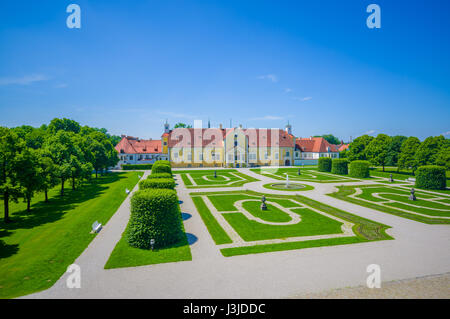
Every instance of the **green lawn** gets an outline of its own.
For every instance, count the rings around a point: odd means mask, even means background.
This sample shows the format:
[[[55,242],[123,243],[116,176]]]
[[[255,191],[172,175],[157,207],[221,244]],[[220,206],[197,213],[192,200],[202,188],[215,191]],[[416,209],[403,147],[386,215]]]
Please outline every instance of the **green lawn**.
[[[180,174],[182,179],[184,183],[187,188],[201,188],[224,187],[238,187],[243,185],[249,182],[257,181],[257,179],[251,177],[237,171],[233,169],[220,169],[216,170],[187,170],[173,171],[173,174]],[[216,177],[214,177],[214,172],[216,172]],[[194,183],[190,180],[192,179]]]
[[[356,236],[348,237],[269,244],[259,244],[252,246],[246,246],[227,248],[222,248],[221,251],[224,256],[228,256],[312,247],[346,244],[376,240],[393,239],[384,232],[389,226],[371,221],[299,195],[266,195],[268,210],[264,212],[259,209],[262,194],[249,191],[242,192],[233,191],[229,192],[199,193],[191,194],[193,200],[213,239],[219,245],[233,242],[211,213],[201,196],[206,196],[244,241],[256,241],[272,239],[330,234],[342,234],[341,222],[314,211],[316,209],[354,224],[353,230]],[[252,201],[242,203],[243,207],[255,217],[271,222],[285,222],[291,219],[285,213],[270,203],[275,202],[286,208],[293,208],[292,212],[299,214],[302,220],[298,224],[286,225],[269,225],[250,220],[233,205],[237,200],[252,199]]]
[[[65,196],[61,198],[58,194],[58,186],[50,192],[50,203],[44,203],[42,193],[33,199],[32,212],[26,213],[26,204],[22,202],[11,204],[10,209],[13,222],[6,224],[1,220],[0,240],[4,242],[0,250],[0,298],[11,298],[36,292],[50,287],[64,274],[68,265],[72,264],[94,238],[96,234],[90,234],[92,222],[97,221],[105,225],[121,204],[126,197],[125,188],[133,189],[138,181],[138,172],[125,172],[121,173],[110,173],[95,180],[90,184],[86,184],[74,191],[68,189]],[[3,202],[1,202],[1,213],[3,217]]]
[[[410,194],[409,190],[400,188],[369,185],[362,186],[338,186],[339,191],[327,195],[366,207],[429,224],[450,224],[450,219],[438,218],[430,218],[434,216],[450,217],[450,206],[444,205],[445,201],[439,200],[439,197],[444,197],[448,200],[448,196],[442,195],[450,193],[432,193],[416,190],[416,201],[412,201],[408,199]],[[360,188],[363,192],[355,197],[348,197],[356,192],[356,188]],[[379,195],[381,198],[374,197],[372,193],[385,193]],[[431,216],[429,217],[417,215],[417,213]],[[424,199],[437,199],[431,202]],[[395,202],[389,204],[388,200],[394,200]],[[406,212],[395,208],[407,210]],[[369,202],[360,199],[368,200]]]
[[[320,172],[315,168],[300,168],[284,167],[276,168],[268,167],[264,167],[250,170],[258,174],[276,179],[286,181],[286,174],[288,174],[290,181],[304,181],[320,183],[350,182],[360,181],[357,179],[348,177],[350,176],[345,176],[329,173]],[[301,173],[302,174],[298,175],[299,168]]]

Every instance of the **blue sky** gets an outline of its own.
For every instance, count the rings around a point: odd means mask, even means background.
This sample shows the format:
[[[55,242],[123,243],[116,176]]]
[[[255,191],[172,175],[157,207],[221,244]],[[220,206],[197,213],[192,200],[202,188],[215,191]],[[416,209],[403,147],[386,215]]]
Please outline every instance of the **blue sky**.
[[[213,126],[242,124],[246,127],[283,127],[289,120],[297,137],[331,133],[345,140],[368,132],[374,135],[381,133],[423,137],[450,133],[450,1],[366,1],[358,0],[336,1],[249,1],[245,0],[199,1],[92,1],[17,1],[1,1],[0,11],[0,124],[9,127],[25,124],[39,126],[55,117],[68,117],[87,125],[107,128],[111,133],[157,138],[161,135],[165,118],[172,125],[177,122],[193,123],[193,119],[210,120]],[[71,2],[81,6],[81,29],[67,29],[66,24],[66,8]],[[381,29],[368,29],[366,8],[371,2],[381,6]]]

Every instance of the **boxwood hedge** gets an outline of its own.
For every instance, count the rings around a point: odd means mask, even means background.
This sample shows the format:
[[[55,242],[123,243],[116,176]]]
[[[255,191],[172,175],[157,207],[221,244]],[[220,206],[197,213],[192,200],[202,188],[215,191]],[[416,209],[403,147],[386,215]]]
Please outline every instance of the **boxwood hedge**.
[[[369,169],[370,165],[371,164],[367,161],[359,160],[355,160],[350,163],[349,168],[349,174],[351,177],[362,178],[366,178],[370,177]]]
[[[431,165],[427,165],[425,166],[420,166],[415,173],[416,179],[415,186],[419,188],[432,189],[446,189],[446,172],[445,167],[441,166]]]
[[[172,173],[170,164],[165,163],[168,161],[156,161],[153,165],[151,174],[162,173]]]
[[[148,177],[146,178],[151,179],[168,178],[173,178],[172,174],[166,173],[155,173],[148,175]]]
[[[129,222],[126,231],[126,238],[129,246],[145,249],[151,248],[150,240],[155,239],[154,248],[163,248],[174,244],[180,241],[183,235],[181,216],[177,196],[175,190],[163,189],[149,189],[136,192],[131,199],[131,213]]]
[[[332,163],[332,159],[328,157],[322,157],[318,159],[318,171],[325,172],[330,172],[331,170]]]
[[[152,169],[152,164],[122,164],[121,167],[124,170],[145,170]]]
[[[331,172],[335,174],[346,175],[348,174],[348,160],[344,158],[342,159],[337,158],[332,160],[332,167]]]
[[[146,179],[139,182],[139,189],[153,189],[157,188],[174,189],[175,187],[175,182],[173,178],[153,178],[149,179]]]

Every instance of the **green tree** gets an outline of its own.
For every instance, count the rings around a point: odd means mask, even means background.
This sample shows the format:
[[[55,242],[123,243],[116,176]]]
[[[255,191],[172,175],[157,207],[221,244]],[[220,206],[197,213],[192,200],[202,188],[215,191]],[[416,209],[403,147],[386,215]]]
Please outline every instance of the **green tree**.
[[[447,169],[445,170],[450,170],[450,147],[447,142],[447,145],[441,148],[436,157],[436,165],[443,166]]]
[[[427,138],[421,143],[416,152],[415,156],[418,166],[430,165],[434,165],[436,162],[437,156],[441,148],[445,146],[446,142],[445,138],[441,135],[435,137],[431,136]]]
[[[24,140],[19,138],[18,135],[11,130],[5,127],[0,127],[0,194],[2,194],[4,205],[4,219],[5,223],[10,222],[9,213],[9,202],[14,201],[16,202],[21,195],[22,191],[18,174],[20,167],[20,155],[26,148]]]
[[[367,158],[371,163],[373,165],[378,166],[382,166],[384,173],[386,164],[388,157],[388,153],[391,142],[391,138],[385,134],[380,134],[370,142],[366,149],[366,154]]]
[[[74,132],[67,132],[63,130],[59,130],[55,135],[50,135],[46,142],[45,148],[51,155],[53,161],[55,165],[55,175],[59,178],[61,185],[61,196],[64,196],[64,185],[66,180],[72,176],[72,166],[75,162],[73,158],[74,156],[76,159],[76,154],[79,154],[79,151],[76,146],[74,142]]]
[[[27,147],[18,157],[19,166],[20,168],[17,172],[22,191],[23,197],[27,204],[27,211],[30,212],[31,201],[35,193],[41,190],[42,188],[43,181],[41,168],[39,164],[39,156],[38,151]]]
[[[180,123],[176,123],[174,126],[174,128],[192,128],[192,126],[190,125],[188,125],[184,123],[178,122]]]
[[[366,148],[369,144],[374,138],[374,137],[367,135],[363,135],[359,137],[358,137],[350,144],[349,149],[347,156],[350,161],[359,160],[367,160],[366,151],[365,153]]]
[[[389,146],[387,158],[387,166],[398,166],[398,160],[401,150],[402,143],[408,138],[405,136],[398,135],[396,136],[391,137],[391,142]]]
[[[415,156],[416,152],[420,145],[420,140],[416,137],[408,137],[402,144],[401,149],[398,160],[398,169],[412,169],[413,173],[415,172],[418,166]]]
[[[323,135],[317,135],[313,137],[322,137],[331,144],[333,144],[337,145],[341,144],[341,140],[338,138],[331,134],[327,134]]]
[[[41,191],[43,191],[45,196],[45,202],[48,202],[48,192],[51,188],[55,187],[58,183],[58,179],[56,175],[57,168],[54,163],[48,150],[44,149],[39,149],[38,164],[41,170],[41,178],[42,176],[41,185]]]
[[[61,119],[56,118],[52,120],[48,126],[47,130],[49,134],[54,134],[61,130],[64,131],[68,132],[79,133],[81,129],[80,124],[77,122],[73,120],[65,118]]]

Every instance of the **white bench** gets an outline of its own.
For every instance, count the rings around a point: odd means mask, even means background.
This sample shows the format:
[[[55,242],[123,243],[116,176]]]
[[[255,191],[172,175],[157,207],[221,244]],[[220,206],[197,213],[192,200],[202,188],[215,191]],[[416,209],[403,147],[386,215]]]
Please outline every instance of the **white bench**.
[[[102,228],[102,226],[99,222],[98,224],[98,221],[95,221],[92,225],[92,230],[94,233],[98,233]]]
[[[125,194],[129,194],[130,192],[131,191],[126,188],[125,192],[127,193]]]
[[[409,177],[407,180],[407,181],[414,182],[416,181],[416,179],[412,177]]]

